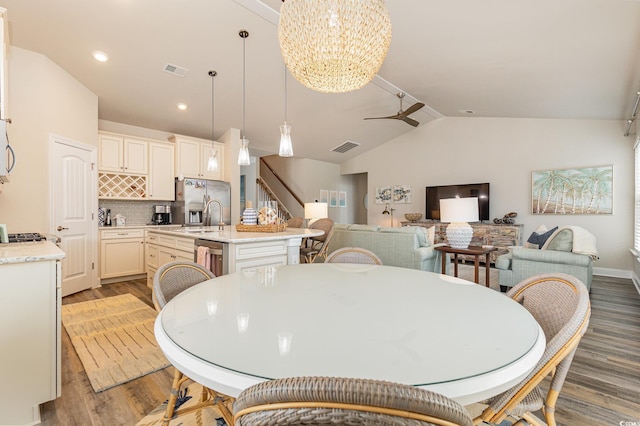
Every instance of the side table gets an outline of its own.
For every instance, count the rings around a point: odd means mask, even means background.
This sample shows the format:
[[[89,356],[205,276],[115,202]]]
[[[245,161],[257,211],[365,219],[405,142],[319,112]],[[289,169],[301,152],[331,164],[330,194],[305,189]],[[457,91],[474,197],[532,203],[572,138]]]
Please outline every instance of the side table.
[[[446,262],[447,258],[446,253],[450,253],[454,255],[454,276],[458,277],[458,254],[466,255],[470,255],[474,257],[474,270],[475,274],[474,277],[475,283],[479,283],[479,260],[480,256],[485,255],[485,270],[486,276],[485,283],[486,287],[490,287],[490,253],[497,250],[497,248],[492,246],[470,246],[465,249],[459,249],[448,246],[438,246],[434,249],[443,252],[442,259],[442,266],[441,273],[446,275]]]

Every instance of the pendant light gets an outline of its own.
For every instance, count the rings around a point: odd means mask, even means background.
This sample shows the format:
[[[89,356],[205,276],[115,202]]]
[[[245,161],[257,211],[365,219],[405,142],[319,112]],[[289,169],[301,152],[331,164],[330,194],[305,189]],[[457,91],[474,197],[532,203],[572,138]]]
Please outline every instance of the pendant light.
[[[383,0],[286,0],[281,7],[278,28],[279,43],[283,59],[290,72],[300,83],[313,90],[328,93],[340,93],[359,89],[369,82],[379,70],[390,46],[392,31],[391,20]]]
[[[211,70],[207,73],[211,78],[212,105],[211,112],[212,110],[212,116],[211,139],[211,154],[208,161],[207,168],[208,171],[213,171],[215,172],[219,170],[219,167],[217,155],[217,151],[214,146],[214,78],[217,74],[216,70]]]
[[[249,35],[248,31],[244,30],[240,30],[239,35],[243,40],[243,91],[242,114],[242,127],[240,145],[240,149],[238,157],[238,165],[245,166],[250,165],[250,159],[248,147],[249,142],[246,138],[245,127],[245,114],[246,92],[246,39]]]
[[[291,138],[291,126],[287,124],[287,69],[285,65],[284,70],[284,124],[280,126],[281,135],[279,149],[279,156],[284,157],[293,157],[293,150]]]

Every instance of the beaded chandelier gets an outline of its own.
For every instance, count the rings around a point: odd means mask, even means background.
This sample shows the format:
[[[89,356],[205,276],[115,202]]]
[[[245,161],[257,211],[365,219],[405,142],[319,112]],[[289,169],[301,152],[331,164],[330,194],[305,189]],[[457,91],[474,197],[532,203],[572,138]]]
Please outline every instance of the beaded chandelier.
[[[287,68],[298,81],[310,89],[327,93],[341,93],[359,89],[373,79],[383,63],[391,42],[391,21],[383,0],[286,0],[281,7],[278,31],[281,52]]]

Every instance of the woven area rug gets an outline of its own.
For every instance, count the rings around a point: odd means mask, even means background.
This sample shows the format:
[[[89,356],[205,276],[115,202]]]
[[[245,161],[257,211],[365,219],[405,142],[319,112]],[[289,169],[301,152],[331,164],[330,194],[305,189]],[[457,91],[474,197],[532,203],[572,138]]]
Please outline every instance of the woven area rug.
[[[213,406],[208,406],[173,419],[169,423],[170,426],[222,426],[226,425],[219,410]],[[161,425],[165,410],[166,410],[166,401],[157,407],[135,425],[137,426],[150,426]],[[187,391],[187,395],[192,397],[187,402],[180,406],[181,409],[186,408],[198,402],[202,391],[202,386],[193,382],[186,386]]]
[[[148,306],[131,294],[122,295],[62,306],[62,322],[81,361],[92,386],[95,392],[100,392],[164,368],[170,365],[157,345],[153,332],[153,325],[157,314],[155,310]]]

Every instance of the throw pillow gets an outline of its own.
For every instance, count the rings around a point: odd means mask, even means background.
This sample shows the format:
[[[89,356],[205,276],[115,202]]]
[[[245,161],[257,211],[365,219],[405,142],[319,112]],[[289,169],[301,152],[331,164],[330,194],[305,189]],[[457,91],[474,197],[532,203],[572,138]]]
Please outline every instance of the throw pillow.
[[[549,237],[559,228],[557,226],[547,231],[541,234],[540,234],[535,231],[534,231],[528,239],[527,242],[528,243],[535,245],[537,245],[537,248],[541,248]]]
[[[550,241],[546,249],[551,250],[564,251],[568,252],[572,251],[573,241],[573,234],[572,230],[568,229],[564,229],[556,234],[556,236]]]
[[[434,245],[435,241],[435,226],[430,226],[432,227],[427,228],[428,236],[428,238],[432,246]]]

